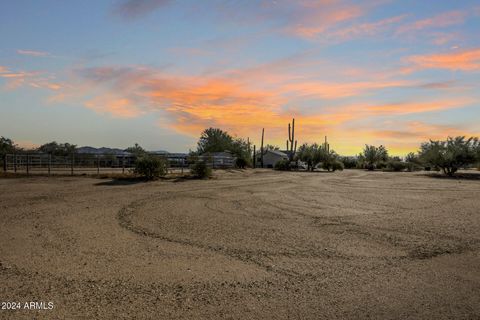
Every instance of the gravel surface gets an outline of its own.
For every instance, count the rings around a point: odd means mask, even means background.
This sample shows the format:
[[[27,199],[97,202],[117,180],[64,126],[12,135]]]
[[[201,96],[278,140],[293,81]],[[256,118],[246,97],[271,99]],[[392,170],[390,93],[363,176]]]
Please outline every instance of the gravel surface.
[[[391,173],[350,170],[334,173],[274,172],[269,170],[217,171],[211,180],[166,180],[147,183],[138,183],[75,177],[0,179],[0,302],[20,302],[19,310],[0,310],[0,319],[480,319],[480,180],[435,179],[420,173]],[[53,309],[33,310],[24,307],[25,302],[53,302]]]

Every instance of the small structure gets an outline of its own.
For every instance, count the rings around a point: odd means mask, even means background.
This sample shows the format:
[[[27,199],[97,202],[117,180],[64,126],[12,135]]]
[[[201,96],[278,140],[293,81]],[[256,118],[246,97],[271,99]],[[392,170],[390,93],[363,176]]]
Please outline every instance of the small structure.
[[[289,158],[287,154],[278,150],[265,150],[264,153],[263,158],[264,168],[273,168],[278,161],[283,160],[288,160]],[[256,155],[256,165],[257,167],[261,167],[261,155],[259,150]]]

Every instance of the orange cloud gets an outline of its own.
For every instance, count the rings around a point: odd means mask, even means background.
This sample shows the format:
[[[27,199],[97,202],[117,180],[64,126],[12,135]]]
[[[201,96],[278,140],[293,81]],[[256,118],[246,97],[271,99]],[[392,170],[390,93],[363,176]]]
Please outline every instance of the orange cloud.
[[[141,109],[137,108],[129,99],[123,98],[119,98],[108,95],[104,96],[100,96],[85,103],[86,107],[95,111],[102,114],[107,113],[119,118],[133,118],[138,116],[144,113]]]
[[[365,111],[369,112],[375,115],[390,114],[399,115],[420,113],[436,111],[458,108],[463,107],[474,101],[470,99],[463,98],[465,99],[452,99],[450,100],[444,99],[440,101],[435,101],[419,103],[413,102],[391,104],[372,106],[365,107]]]
[[[53,81],[54,77],[50,75],[40,72],[36,71],[32,72],[22,71],[17,71],[15,72],[10,70],[6,67],[0,66],[0,78],[4,78],[7,82],[5,88],[11,90],[16,89],[22,86],[28,86],[36,88],[41,88],[53,90],[58,90],[64,87],[63,85],[57,82]]]
[[[412,56],[406,59],[406,60],[414,65],[412,70],[419,69],[426,69],[430,68],[435,69],[447,69],[455,71],[457,70],[468,71],[480,71],[480,48],[476,48],[474,49],[457,51],[448,53],[440,54],[422,55]]]
[[[85,106],[101,114],[107,114],[120,118],[131,118],[150,113],[157,113],[161,118],[162,127],[168,126],[181,133],[196,137],[205,128],[212,126],[221,128],[244,137],[250,136],[251,141],[256,142],[262,127],[266,128],[269,143],[284,145],[286,136],[286,126],[293,116],[296,120],[298,140],[302,142],[313,142],[323,140],[323,135],[328,134],[339,151],[349,153],[370,140],[368,131],[356,133],[355,128],[351,131],[348,127],[366,120],[378,118],[383,121],[391,117],[426,112],[432,112],[464,107],[473,101],[466,99],[451,98],[435,101],[406,102],[376,105],[362,102],[342,106],[341,99],[345,97],[358,96],[370,91],[393,87],[421,87],[425,86],[412,81],[389,80],[382,76],[372,76],[372,80],[362,82],[340,83],[331,83],[320,81],[307,81],[303,82],[288,74],[269,74],[265,68],[253,68],[248,71],[240,70],[219,75],[190,76],[169,74],[144,67],[120,68],[108,67],[77,70],[77,74],[81,76],[79,83],[68,90],[61,90],[57,96],[60,100],[69,97],[69,91],[74,92],[76,99],[90,96],[89,100],[84,101]],[[315,112],[306,112],[289,105],[296,99],[301,99],[305,96],[314,96],[322,99],[322,109],[314,108]],[[427,87],[444,88],[450,83],[426,84]],[[395,129],[385,133],[386,137],[396,135]],[[404,138],[411,137],[405,133]]]

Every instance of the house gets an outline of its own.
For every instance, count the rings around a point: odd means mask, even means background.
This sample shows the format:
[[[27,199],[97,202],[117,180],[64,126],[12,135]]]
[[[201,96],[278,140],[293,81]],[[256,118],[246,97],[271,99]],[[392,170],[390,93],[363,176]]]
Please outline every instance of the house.
[[[263,161],[263,167],[266,168],[273,168],[278,161],[283,160],[288,160],[289,158],[287,154],[278,150],[266,150],[265,152],[264,150]],[[256,165],[257,167],[261,167],[261,154],[259,150],[256,155]]]

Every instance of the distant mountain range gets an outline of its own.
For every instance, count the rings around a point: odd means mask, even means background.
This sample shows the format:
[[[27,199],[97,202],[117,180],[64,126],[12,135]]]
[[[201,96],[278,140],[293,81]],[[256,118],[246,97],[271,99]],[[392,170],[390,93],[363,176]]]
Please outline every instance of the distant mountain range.
[[[118,148],[110,148],[104,147],[98,148],[87,146],[83,146],[85,147],[80,147],[76,149],[77,153],[92,154],[105,154],[124,155],[130,155],[130,153]]]

